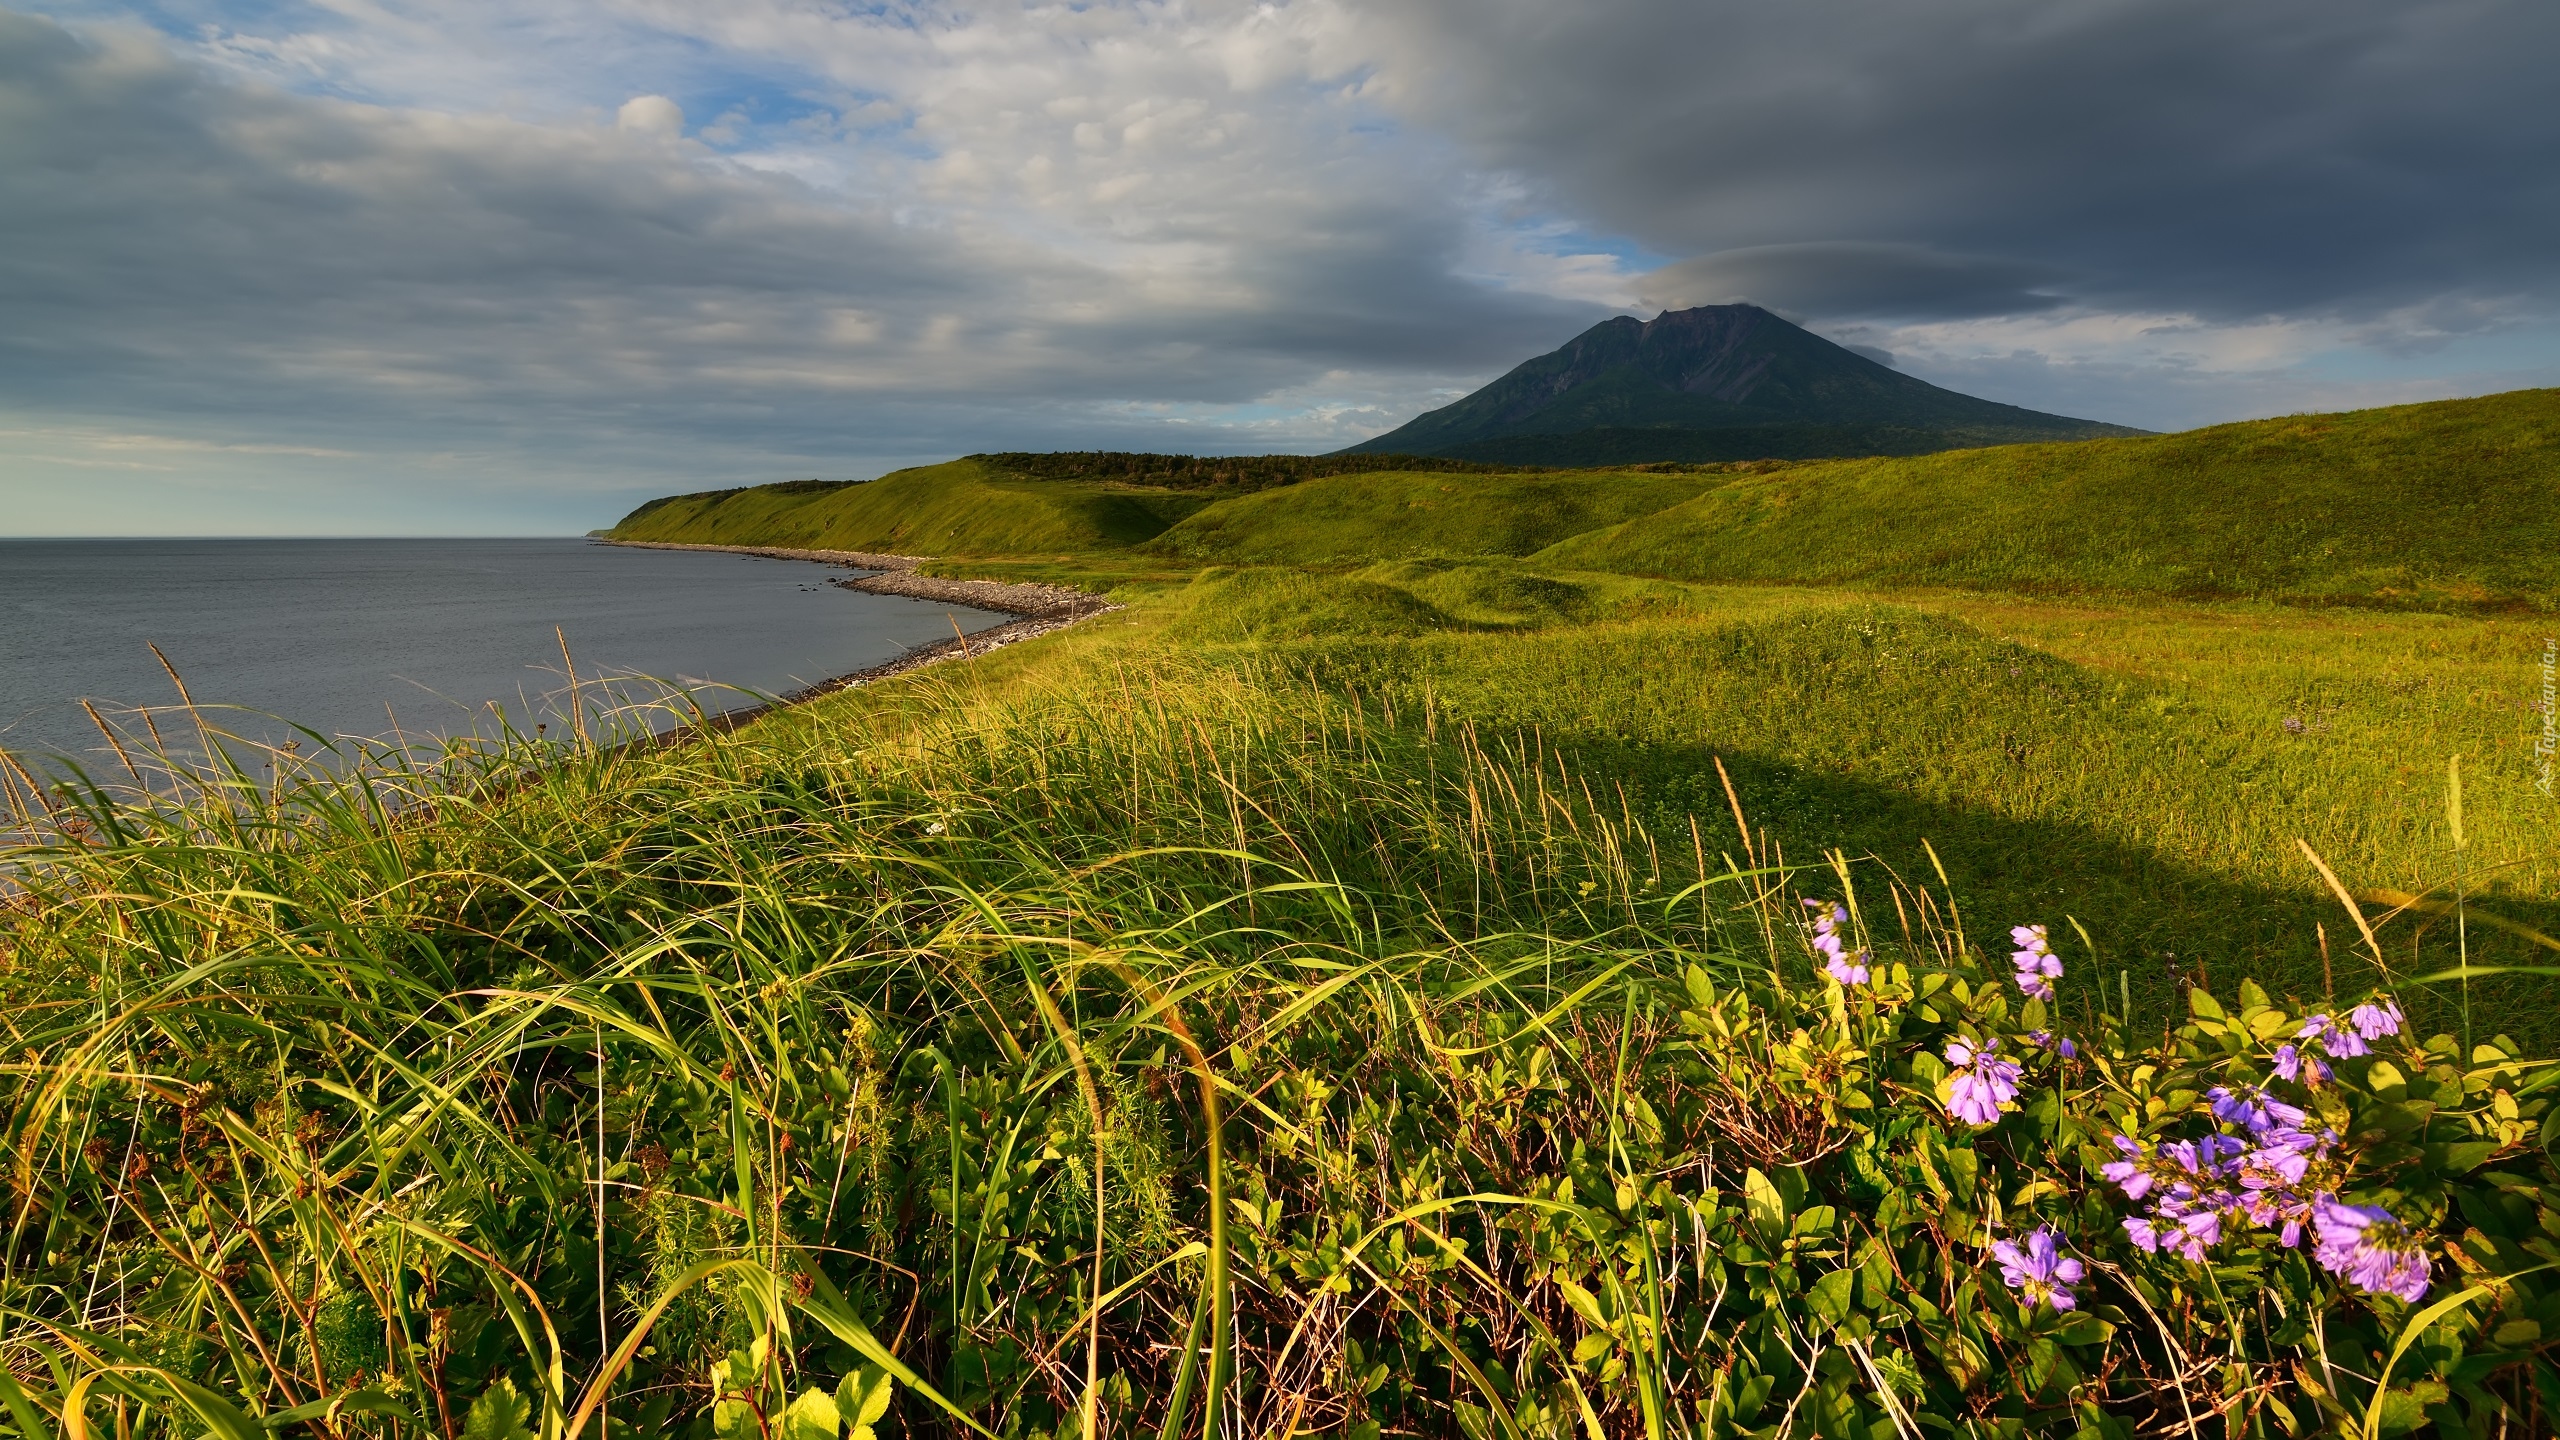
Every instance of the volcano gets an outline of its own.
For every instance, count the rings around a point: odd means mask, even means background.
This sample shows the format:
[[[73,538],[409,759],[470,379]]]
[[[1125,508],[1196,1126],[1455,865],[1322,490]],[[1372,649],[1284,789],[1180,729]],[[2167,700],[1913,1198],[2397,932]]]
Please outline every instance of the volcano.
[[[2143,434],[2127,427],[2044,413],[1969,396],[1923,382],[1802,328],[1756,305],[1734,304],[1665,312],[1650,322],[1621,316],[1600,323],[1549,354],[1528,360],[1475,393],[1338,454],[1397,453],[1506,464],[1589,466],[1639,463],[1908,454],[2003,444]]]

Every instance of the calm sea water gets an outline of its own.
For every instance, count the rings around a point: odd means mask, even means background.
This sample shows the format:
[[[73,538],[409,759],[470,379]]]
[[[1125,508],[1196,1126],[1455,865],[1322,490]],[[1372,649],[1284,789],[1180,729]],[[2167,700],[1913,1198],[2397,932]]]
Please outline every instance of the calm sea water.
[[[913,646],[1008,618],[959,606],[855,592],[823,582],[848,570],[714,553],[627,549],[574,540],[527,540],[0,540],[0,745],[22,756],[69,754],[89,762],[104,754],[102,739],[76,702],[85,697],[108,707],[174,705],[177,695],[147,645],[155,642],[179,670],[199,704],[241,705],[332,735],[389,735],[453,734],[488,728],[493,701],[522,726],[561,719],[564,682],[557,629],[565,635],[581,678],[613,674],[724,684],[772,695],[880,662]],[[225,727],[273,739],[290,733],[251,714],[225,714]],[[707,710],[755,703],[749,696],[702,694]],[[162,733],[174,743],[187,726],[163,720]]]

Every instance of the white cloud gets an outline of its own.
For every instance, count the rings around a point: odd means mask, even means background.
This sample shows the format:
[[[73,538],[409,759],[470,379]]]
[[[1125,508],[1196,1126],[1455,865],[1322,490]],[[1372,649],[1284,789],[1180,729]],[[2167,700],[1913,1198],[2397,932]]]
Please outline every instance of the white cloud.
[[[1572,333],[1591,309],[1453,278],[1443,262],[1458,243],[1456,221],[1395,185],[1391,169],[1345,151],[1346,183],[1331,193],[1205,95],[1108,100],[1098,78],[1081,112],[1098,116],[1105,153],[1040,203],[1016,178],[1025,152],[1073,159],[1073,128],[1018,100],[970,123],[981,139],[1014,124],[1050,136],[969,185],[960,146],[917,155],[907,191],[947,203],[889,205],[852,183],[828,187],[671,138],[679,105],[662,95],[627,102],[615,131],[318,98],[206,76],[130,31],[81,40],[36,20],[5,19],[6,43],[36,60],[0,73],[0,102],[33,118],[0,134],[0,281],[21,293],[0,356],[21,397],[92,412],[110,395],[151,409],[273,416],[301,431],[413,434],[448,428],[593,441],[601,428],[680,431],[692,442],[883,454],[1064,442],[1126,425],[1124,402],[1236,405],[1352,359],[1465,371]]]
[[[616,113],[617,129],[664,138],[677,138],[683,135],[686,117],[681,107],[664,95],[639,95],[623,103]]]
[[[366,456],[337,463],[349,488],[485,471],[608,509],[601,498],[1020,446],[1325,447],[1388,428],[1623,307],[1758,298],[1937,379],[2024,404],[2153,425],[2314,397],[2557,373],[2546,195],[2521,182],[2557,134],[2526,80],[2547,7],[2479,0],[2423,17],[2371,0],[2274,0],[2261,12],[2184,0],[2055,11],[2020,0],[1967,0],[1953,11],[1831,0],[1774,8],[1715,0],[1099,0],[1099,4],[625,0],[196,0],[205,23],[147,35],[124,0],[63,0],[85,29],[0,14],[0,384],[31,412],[119,429]]]

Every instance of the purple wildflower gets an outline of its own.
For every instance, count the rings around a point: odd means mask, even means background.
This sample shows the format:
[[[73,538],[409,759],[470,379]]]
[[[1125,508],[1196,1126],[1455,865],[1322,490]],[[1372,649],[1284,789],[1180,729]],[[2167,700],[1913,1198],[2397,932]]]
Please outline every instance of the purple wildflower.
[[[2299,1185],[2307,1174],[2311,1163],[2326,1152],[2326,1140],[2297,1130],[2269,1133],[2257,1148],[2246,1151],[2241,1157],[2237,1169],[2238,1177],[2244,1187],[2263,1190],[2281,1189]]]
[[[2327,1270],[2370,1292],[2391,1294],[2411,1304],[2424,1297],[2430,1286],[2430,1268],[2425,1249],[2382,1207],[2347,1205],[2324,1193],[2313,1203],[2316,1260]]]
[[[2017,972],[2013,979],[2023,993],[2034,999],[2050,1001],[2055,993],[2051,981],[2063,974],[2063,967],[2051,951],[2046,927],[2039,925],[2012,927],[2011,936],[2018,948],[2012,956]]]
[[[2349,1058],[2368,1054],[2369,1047],[2353,1029],[2340,1024],[2327,1014],[2317,1014],[2307,1018],[2298,1031],[2296,1039],[2318,1042],[2332,1057]]]
[[[2122,1190],[2128,1200],[2140,1200],[2153,1189],[2154,1179],[2144,1164],[2147,1154],[2143,1146],[2126,1135],[2111,1136],[2113,1144],[2124,1158],[2101,1166],[2101,1175]]]
[[[2357,1227],[2388,1221],[2380,1212],[2341,1211],[2324,1221],[2336,1168],[2329,1154],[2340,1138],[2334,1130],[2314,1128],[2307,1112],[2256,1087],[2215,1086],[2205,1096],[2214,1116],[2239,1134],[2218,1131],[2191,1139],[2164,1141],[2151,1150],[2127,1136],[2110,1137],[2119,1158],[2100,1167],[2101,1175],[2144,1209],[2123,1221],[2128,1237],[2146,1252],[2202,1261],[2211,1247],[2248,1232],[2268,1233],[2287,1248],[2301,1246],[2307,1232],[2318,1229],[2327,1248],[2323,1264],[2343,1275],[2359,1264],[2366,1286],[2402,1294],[2413,1282],[2424,1293],[2424,1255],[2395,1228],[2374,1233],[2360,1257],[2354,1247]],[[2283,1047],[2277,1068],[2325,1078],[2327,1072],[2312,1045]],[[2327,1027],[2309,1027],[2306,1042],[2320,1041]]]
[[[2207,1249],[2221,1239],[2221,1218],[2218,1210],[2186,1211],[2173,1214],[2164,1206],[2152,1216],[2128,1216],[2122,1223],[2133,1243],[2147,1253],[2176,1253],[2192,1261],[2201,1261]]]
[[[1943,1051],[1948,1062],[1955,1067],[1947,1109],[1953,1117],[1975,1125],[1995,1124],[2003,1108],[2017,1095],[2021,1066],[1996,1057],[1997,1039],[1983,1041],[1978,1047],[1961,1040],[1950,1040]]]
[[[2054,1051],[2061,1058],[2067,1059],[2076,1057],[2076,1045],[2066,1037],[2057,1037],[2050,1031],[2038,1030],[2029,1033],[2025,1038],[2034,1045]]]
[[[2219,1210],[2200,1210],[2181,1215],[2173,1238],[2164,1240],[2164,1248],[2176,1248],[2183,1257],[2193,1262],[2201,1262],[2205,1257],[2205,1251],[2222,1240],[2222,1218]]]
[[[2175,1163],[2189,1175],[2207,1179],[2219,1178],[2236,1171],[2239,1156],[2248,1148],[2236,1136],[2206,1135],[2196,1140],[2167,1142],[2159,1147],[2159,1154]]]
[[[2213,1112],[2220,1120],[2242,1127],[2254,1136],[2264,1136],[2276,1131],[2298,1126],[2306,1117],[2305,1112],[2275,1099],[2262,1089],[2242,1093],[2218,1086],[2207,1092]]]
[[[1801,903],[1815,911],[1813,947],[1825,957],[1824,971],[1843,986],[1865,984],[1871,978],[1871,970],[1865,962],[1871,958],[1869,951],[1862,950],[1851,956],[1838,934],[1838,928],[1848,922],[1849,916],[1841,905],[1808,898]]]
[[[2386,996],[2358,1005],[2348,1016],[2348,1020],[2358,1035],[2369,1042],[2401,1033],[2405,1018],[2396,1002]]]
[[[2316,1056],[2300,1051],[2292,1043],[2277,1047],[2272,1067],[2280,1078],[2315,1087],[2328,1081],[2332,1075],[2330,1067]]]
[[[2000,1265],[2005,1286],[2020,1292],[2021,1301],[2030,1306],[2041,1303],[2059,1312],[2075,1308],[2076,1298],[2068,1287],[2079,1283],[2086,1274],[2082,1261],[2061,1252],[2056,1232],[2049,1225],[2033,1231],[2022,1244],[2004,1240],[1990,1247],[1992,1255]]]

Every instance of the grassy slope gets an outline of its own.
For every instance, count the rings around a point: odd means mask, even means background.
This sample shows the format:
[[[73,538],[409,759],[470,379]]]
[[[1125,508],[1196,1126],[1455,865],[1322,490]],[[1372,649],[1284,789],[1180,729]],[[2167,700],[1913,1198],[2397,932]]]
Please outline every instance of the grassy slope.
[[[1038,555],[1109,551],[1144,541],[1212,499],[1210,495],[1120,486],[1023,480],[967,460],[897,472],[872,482],[812,492],[786,485],[677,497],[645,506],[608,532],[613,539],[723,544],[754,544],[930,555]]]
[[[1287,562],[1203,572],[1166,605],[1163,634],[1185,647],[1288,656],[1343,685],[1430,702],[1479,725],[1530,731],[1581,752],[1662,827],[1730,827],[1710,757],[1724,756],[1754,813],[1798,856],[1835,844],[1912,869],[1929,840],[1985,918],[2068,904],[2115,953],[2140,958],[2134,987],[2162,994],[2173,956],[2265,963],[2298,988],[2318,972],[2316,921],[2334,918],[2293,842],[2308,839],[2355,884],[2418,889],[2452,875],[2442,798],[2447,757],[2466,756],[2472,845],[2462,862],[2499,905],[2549,931],[2560,925],[2549,807],[2532,786],[2530,688],[2539,633],[2497,619],[2163,600],[2156,591],[2213,588],[2282,598],[2467,604],[2548,597],[2560,539],[2550,446],[2560,393],[2544,391],[2161,437],[1729,475],[1339,476],[1217,503],[1135,551],[1083,561],[966,561],[958,568],[1071,582],[1081,570],[1143,598],[1202,560]],[[2002,597],[2000,590],[2133,591],[2114,601]],[[1578,531],[1525,562],[1480,563]],[[1640,578],[1611,570],[1719,578],[1715,586]]]
[[[1573,533],[1611,525],[1681,503],[1726,477],[1718,475],[1631,473],[1487,475],[1392,472],[1335,476],[1222,501],[1188,517],[1151,541],[1148,550],[1165,556],[1222,562],[1322,564],[1428,556],[1521,555]]]
[[[1464,461],[1533,466],[1621,466],[1657,462],[1724,462],[1908,455],[2085,437],[2056,435],[2052,430],[1976,426],[1935,428],[1889,424],[1834,425],[1751,425],[1712,429],[1603,426],[1556,434],[1521,434],[1449,445],[1444,454]]]
[[[2125,591],[2184,595],[2549,608],[2560,589],[2560,390],[2532,390],[2478,399],[2235,424],[2162,437],[2017,447],[1904,459],[1833,462],[1734,480],[1669,511],[1563,540],[1540,558],[1565,568],[1623,571],[1684,579],[1960,586],[2054,592]]]
[[[2309,840],[2352,886],[2420,890],[2464,875],[2488,908],[2560,934],[2560,855],[2552,845],[2553,810],[2534,788],[2530,680],[2541,631],[2499,618],[2146,602],[2060,606],[1955,592],[1883,593],[1789,587],[1698,587],[1503,565],[1380,565],[1331,579],[1281,569],[1209,572],[1169,601],[1168,640],[1240,656],[1277,653],[1330,684],[1563,750],[1583,773],[1624,787],[1629,807],[1657,834],[1685,841],[1694,815],[1710,851],[1741,849],[1713,760],[1723,758],[1753,819],[1800,864],[1835,845],[1911,876],[1928,873],[1935,848],[1987,949],[2017,920],[2078,916],[2150,1014],[2169,1004],[2177,978],[2250,972],[2307,997],[2324,990],[2317,923],[2338,934],[2345,922],[2294,843]],[[2445,763],[2465,756],[2467,850],[2457,856],[2445,825]],[[2473,954],[2523,962],[2532,948],[2473,927]],[[2489,984],[2481,996],[2526,1001],[2545,981]],[[2430,936],[2422,970],[2454,963],[2449,932]],[[2546,1039],[2560,1030],[2536,1009],[2507,1023]]]

